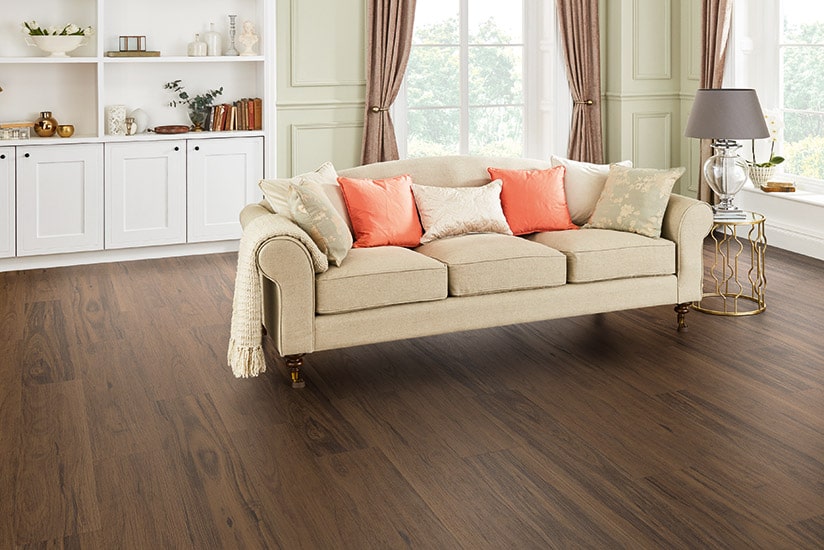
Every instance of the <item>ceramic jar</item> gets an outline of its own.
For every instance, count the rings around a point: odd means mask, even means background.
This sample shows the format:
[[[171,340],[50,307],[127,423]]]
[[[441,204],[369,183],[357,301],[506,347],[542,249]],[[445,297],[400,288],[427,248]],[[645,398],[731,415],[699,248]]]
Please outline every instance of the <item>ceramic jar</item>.
[[[41,137],[50,137],[56,133],[58,124],[56,119],[52,115],[51,111],[42,111],[39,118],[34,122],[34,129],[36,134]]]
[[[204,33],[203,34],[203,40],[207,46],[207,56],[218,56],[222,55],[222,36],[215,29],[214,23],[210,23],[210,30]]]
[[[200,34],[195,34],[195,40],[188,44],[188,56],[192,57],[207,56],[208,48],[206,42],[200,41]]]

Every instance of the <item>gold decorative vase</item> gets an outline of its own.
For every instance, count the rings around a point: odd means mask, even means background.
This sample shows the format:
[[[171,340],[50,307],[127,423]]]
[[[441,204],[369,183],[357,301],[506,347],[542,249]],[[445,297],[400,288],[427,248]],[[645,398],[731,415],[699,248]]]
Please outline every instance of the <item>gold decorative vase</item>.
[[[56,119],[52,117],[52,113],[49,111],[42,111],[39,118],[34,122],[34,129],[36,134],[41,137],[49,137],[54,135],[57,129],[58,124]]]

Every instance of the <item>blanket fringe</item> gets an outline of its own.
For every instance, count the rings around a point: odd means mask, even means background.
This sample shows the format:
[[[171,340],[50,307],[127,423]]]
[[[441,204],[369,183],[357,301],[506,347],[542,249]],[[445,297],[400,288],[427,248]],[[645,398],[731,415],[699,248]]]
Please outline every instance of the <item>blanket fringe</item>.
[[[232,368],[234,376],[240,378],[254,377],[266,371],[265,357],[261,345],[251,346],[241,346],[236,343],[234,339],[231,339],[229,344],[228,359],[229,364]]]

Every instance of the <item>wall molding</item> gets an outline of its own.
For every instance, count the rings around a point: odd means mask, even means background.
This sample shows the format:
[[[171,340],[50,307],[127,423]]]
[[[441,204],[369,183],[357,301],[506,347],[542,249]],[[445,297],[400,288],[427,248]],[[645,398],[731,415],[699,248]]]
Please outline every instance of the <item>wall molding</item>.
[[[277,102],[276,106],[279,111],[296,110],[336,109],[351,108],[362,109],[366,107],[366,102],[362,100],[351,101],[335,100],[320,100],[316,101],[281,101]]]
[[[663,100],[680,101],[684,99],[684,94],[677,92],[607,92],[601,96],[608,101],[632,101],[655,100]],[[695,99],[693,93],[688,99]]]
[[[291,87],[329,87],[358,86],[365,87],[366,83],[366,78],[347,79],[309,80],[301,79],[298,73],[296,60],[297,62],[301,57],[297,54],[300,50],[300,43],[297,38],[299,34],[298,30],[299,24],[299,5],[301,0],[290,0],[290,7],[291,12],[290,23],[290,46],[291,50],[290,63],[290,83]]]
[[[672,0],[633,0],[632,12],[633,16],[633,80],[670,80],[672,76]],[[644,9],[642,3],[662,6],[664,11],[660,27],[662,31],[661,37],[663,44],[663,64],[658,71],[646,71],[641,62],[641,52],[647,49],[641,42],[640,29],[649,30],[648,26],[643,25],[641,20],[642,14],[649,13],[650,9]]]
[[[640,155],[642,146],[640,141],[641,133],[641,125],[644,121],[651,120],[658,120],[662,121],[664,127],[662,132],[663,146],[663,152],[664,158],[661,160],[660,167],[668,167],[672,166],[672,152],[671,148],[672,130],[672,112],[654,112],[642,113],[636,112],[632,114],[633,133],[632,138],[632,157],[635,162],[639,162]],[[649,163],[641,163],[645,165]]]
[[[296,166],[300,166],[299,151],[295,145],[298,141],[301,132],[321,130],[354,129],[365,127],[363,122],[336,122],[332,123],[316,123],[294,124],[290,124],[290,144],[289,142],[291,169],[294,172]]]

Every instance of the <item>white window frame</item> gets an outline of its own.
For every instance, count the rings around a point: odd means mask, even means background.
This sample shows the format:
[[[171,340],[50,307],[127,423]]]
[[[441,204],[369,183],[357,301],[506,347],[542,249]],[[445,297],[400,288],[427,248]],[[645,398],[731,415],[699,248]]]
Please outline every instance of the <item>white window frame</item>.
[[[783,112],[783,76],[781,72],[781,26],[783,19],[781,12],[781,0],[751,0],[737,2],[733,11],[732,42],[733,48],[728,57],[724,81],[726,87],[747,87],[756,88],[763,110],[779,110]],[[810,178],[789,173],[799,188],[817,194],[824,194],[824,180]],[[748,139],[742,148],[742,156],[749,160],[750,144]],[[776,154],[781,154],[783,147],[783,142],[779,140]]]
[[[555,0],[523,0],[523,91],[524,95],[523,156],[529,158],[548,158],[550,154],[565,156],[567,147],[572,105],[555,14]],[[406,80],[404,80],[398,95],[390,110],[395,130],[400,158],[407,158],[407,143],[408,137]],[[461,24],[461,46],[462,50],[460,72],[462,95],[468,90],[468,70],[466,50],[469,45],[466,41],[467,33],[465,16]],[[462,98],[461,113],[461,153],[465,155],[468,144],[468,102]],[[469,0],[461,0],[462,13],[466,13]]]

